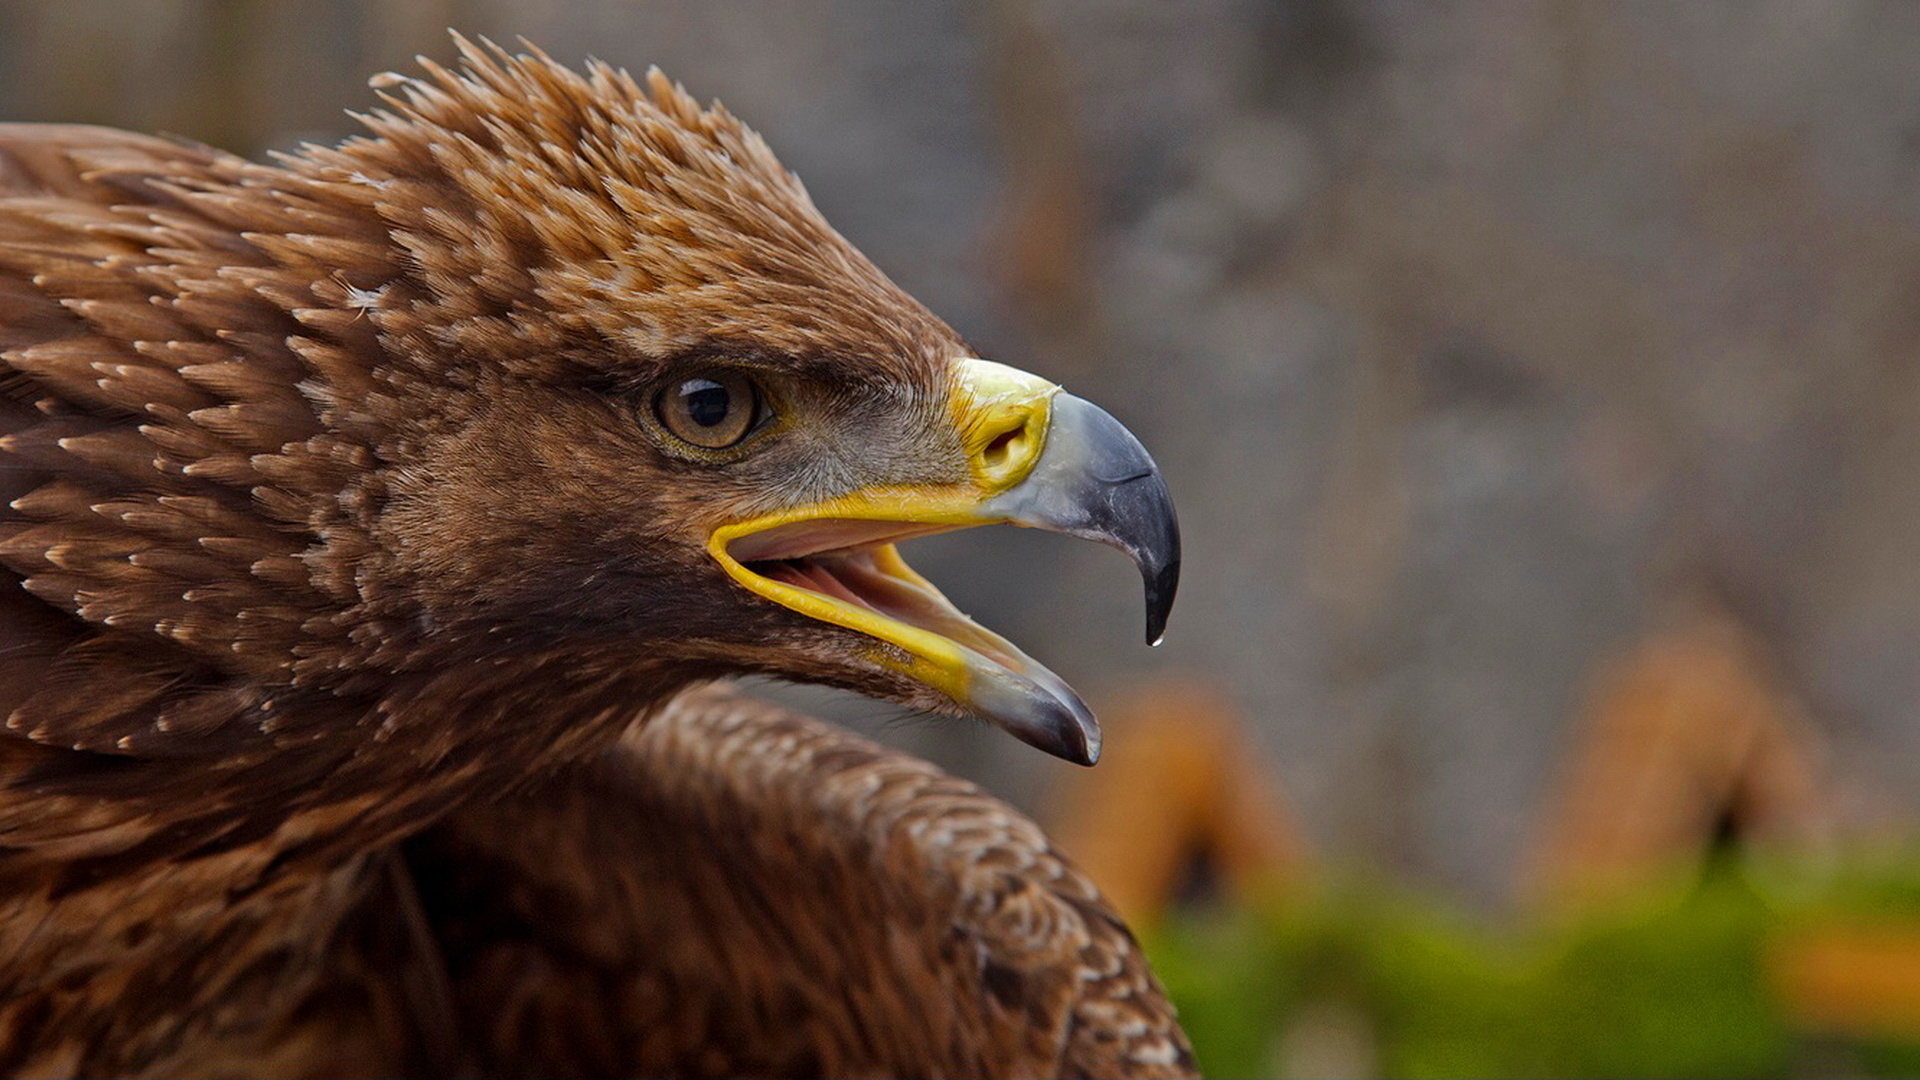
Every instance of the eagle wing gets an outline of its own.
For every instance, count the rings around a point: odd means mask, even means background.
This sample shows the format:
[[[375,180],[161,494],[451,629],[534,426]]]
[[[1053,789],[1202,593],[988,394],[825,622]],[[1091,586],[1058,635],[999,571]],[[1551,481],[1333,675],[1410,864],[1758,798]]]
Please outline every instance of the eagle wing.
[[[407,860],[444,959],[461,1037],[483,1072],[600,1075],[1193,1076],[1192,1053],[1132,936],[1092,886],[1026,817],[972,785],[828,725],[722,687],[684,694],[594,764],[512,798],[463,810],[408,844]]]

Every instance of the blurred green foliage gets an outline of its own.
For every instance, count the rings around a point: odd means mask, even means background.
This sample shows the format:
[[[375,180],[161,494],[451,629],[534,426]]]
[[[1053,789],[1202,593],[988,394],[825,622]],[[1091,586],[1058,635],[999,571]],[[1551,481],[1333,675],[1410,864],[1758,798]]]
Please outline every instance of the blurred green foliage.
[[[1773,996],[1764,971],[1764,950],[1775,931],[1809,920],[1860,918],[1920,922],[1920,859],[1868,860],[1838,867],[1768,866],[1728,858],[1691,876],[1545,925],[1501,927],[1468,918],[1444,903],[1370,880],[1349,880],[1246,907],[1187,909],[1146,935],[1145,945],[1176,1003],[1208,1076],[1271,1076],[1293,1071],[1340,1071],[1400,1077],[1782,1077],[1812,1073],[1872,1076],[1920,1076],[1920,1044],[1872,1044],[1797,1031]],[[1303,1044],[1329,1025],[1348,1032],[1346,1058],[1330,1063]]]

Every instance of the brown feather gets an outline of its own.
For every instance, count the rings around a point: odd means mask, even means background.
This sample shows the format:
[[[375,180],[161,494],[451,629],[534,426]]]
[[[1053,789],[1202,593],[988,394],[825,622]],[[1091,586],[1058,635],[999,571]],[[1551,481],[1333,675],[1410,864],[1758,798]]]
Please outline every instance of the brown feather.
[[[1126,931],[1031,824],[963,783],[800,718],[720,694],[675,695],[729,672],[768,671],[929,703],[840,660],[868,643],[742,598],[694,539],[712,521],[818,495],[874,460],[902,484],[957,478],[942,371],[965,346],[833,231],[756,134],[668,83],[461,44],[465,67],[395,84],[363,137],[256,165],[207,148],[92,128],[0,124],[0,1071],[23,1074],[780,1073],[1167,1075],[1192,1071],[1184,1040]],[[691,473],[637,439],[632,394],[678,364],[716,355],[777,371],[833,407],[777,474]],[[882,424],[847,403],[891,402]]]
[[[595,1075],[1173,1076],[1191,1073],[1191,1054],[1128,932],[1031,822],[974,787],[821,723],[727,691],[707,690],[681,698],[594,763],[509,801],[471,808],[409,843],[406,851],[444,955],[473,1067],[486,1074]]]

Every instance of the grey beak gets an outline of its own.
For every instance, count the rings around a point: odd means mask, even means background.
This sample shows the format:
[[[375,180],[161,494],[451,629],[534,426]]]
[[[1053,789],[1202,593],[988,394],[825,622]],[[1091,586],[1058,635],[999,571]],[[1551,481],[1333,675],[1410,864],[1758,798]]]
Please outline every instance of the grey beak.
[[[1060,393],[1052,400],[1050,424],[1041,456],[1023,482],[985,503],[980,509],[1015,524],[1055,531],[1115,547],[1129,555],[1141,573],[1145,592],[1147,644],[1157,646],[1163,637],[1177,589],[1181,559],[1179,529],[1170,493],[1153,459],[1133,434],[1104,410],[1074,395]]]

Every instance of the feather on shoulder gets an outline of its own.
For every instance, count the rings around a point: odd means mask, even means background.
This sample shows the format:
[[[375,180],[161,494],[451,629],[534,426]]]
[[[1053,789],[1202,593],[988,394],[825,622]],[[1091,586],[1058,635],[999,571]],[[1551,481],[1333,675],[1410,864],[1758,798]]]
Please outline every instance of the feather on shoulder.
[[[1190,1076],[1191,1051],[1133,938],[1091,884],[1026,817],[971,784],[820,722],[724,688],[687,693],[630,733],[609,756],[522,797],[464,811],[409,844],[409,860],[444,946],[464,1031],[488,1072],[675,1075]]]

